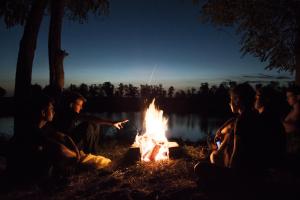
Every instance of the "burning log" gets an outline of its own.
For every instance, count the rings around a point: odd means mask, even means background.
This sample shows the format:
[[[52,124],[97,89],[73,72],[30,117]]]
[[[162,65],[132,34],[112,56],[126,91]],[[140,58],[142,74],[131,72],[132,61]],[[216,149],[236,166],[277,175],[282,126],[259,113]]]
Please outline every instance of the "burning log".
[[[130,148],[132,152],[140,152],[138,153],[131,153],[131,155],[135,157],[139,155],[140,155],[140,158],[136,158],[136,160],[140,160],[145,161],[146,157],[150,158],[149,159],[148,161],[155,161],[155,157],[159,154],[159,151],[161,151],[162,146],[158,144],[154,146],[154,148],[150,151],[146,152],[142,159],[142,155],[140,151],[140,147],[137,143],[133,143]],[[179,146],[177,142],[168,142],[167,145],[166,145],[169,150],[178,148]],[[168,157],[173,155],[169,154],[173,152],[168,152],[169,155],[164,154],[163,156]],[[173,151],[174,154],[174,149]],[[165,146],[164,148],[166,148]]]
[[[159,152],[161,147],[160,145],[155,145],[154,148],[153,148],[151,153],[149,157],[150,161],[155,161],[155,159]],[[163,155],[166,156],[168,155]]]
[[[151,155],[149,157],[150,161],[155,161],[156,156],[159,154],[159,150],[161,149],[161,145],[157,145],[159,144],[155,145],[153,149],[152,150]],[[168,154],[167,156],[165,151],[163,156],[169,157]]]

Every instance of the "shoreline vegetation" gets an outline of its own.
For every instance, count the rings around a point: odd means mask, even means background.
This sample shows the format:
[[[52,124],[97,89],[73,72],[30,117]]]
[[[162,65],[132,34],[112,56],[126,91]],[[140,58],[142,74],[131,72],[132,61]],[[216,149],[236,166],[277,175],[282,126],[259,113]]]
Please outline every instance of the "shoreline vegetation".
[[[137,87],[131,84],[120,84],[116,86],[109,82],[105,82],[97,85],[96,84],[88,85],[83,83],[79,85],[72,84],[68,87],[64,89],[64,93],[78,92],[84,96],[88,101],[84,108],[84,111],[89,112],[137,112],[145,110],[154,98],[156,99],[156,103],[165,113],[198,113],[207,116],[229,117],[231,113],[228,104],[229,100],[228,95],[230,89],[238,83],[230,81],[222,83],[218,86],[214,85],[211,86],[207,83],[202,83],[199,88],[193,87],[186,90],[178,90],[172,86],[166,89],[161,84],[157,85],[141,85]],[[271,88],[274,92],[274,106],[278,108],[281,115],[286,114],[288,109],[288,106],[285,97],[286,86],[281,86],[279,82],[271,81],[270,83],[263,86]],[[0,104],[1,108],[0,117],[9,116],[13,116],[15,105],[13,97],[4,97],[4,92],[1,98],[0,96]],[[32,92],[46,90],[50,92],[48,86],[44,88],[37,84],[32,85]],[[257,84],[252,87],[257,88],[262,86],[262,84]]]
[[[200,98],[196,97],[190,98],[170,98],[166,97],[164,98],[156,98],[155,100],[160,109],[167,113],[197,113],[210,116],[226,116],[230,115],[230,111],[227,105],[227,98],[225,97],[218,100],[204,100]],[[144,111],[150,104],[152,99],[147,99],[136,97],[93,97],[91,98],[87,98],[87,103],[84,108],[84,112],[94,113],[109,112],[137,112]],[[1,110],[0,117],[14,116],[14,101],[13,97],[2,97],[0,100],[0,105],[3,109]],[[221,106],[220,101],[223,101]]]

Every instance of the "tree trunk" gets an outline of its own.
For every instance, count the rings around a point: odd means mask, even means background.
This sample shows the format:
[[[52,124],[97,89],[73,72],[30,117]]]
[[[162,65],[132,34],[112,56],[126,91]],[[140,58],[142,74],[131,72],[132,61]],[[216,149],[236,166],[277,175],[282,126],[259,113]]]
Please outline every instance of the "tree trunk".
[[[300,15],[298,15],[298,29],[296,37],[295,54],[295,62],[296,60],[295,67],[295,81],[296,85],[300,86],[300,17],[299,17]]]
[[[33,60],[37,42],[38,34],[43,17],[44,11],[46,7],[47,1],[45,0],[35,0],[32,4],[31,9],[26,21],[22,38],[20,42],[16,72],[15,81],[15,89],[14,93],[15,103],[16,104],[15,109],[14,134],[17,135],[23,130],[24,120],[27,119],[25,109],[29,105],[25,105],[31,95],[30,86],[31,88],[32,70]]]
[[[295,1],[293,6],[295,9],[296,18],[297,26],[295,42],[295,76],[295,84],[299,86],[300,86],[300,15],[298,11],[300,8],[300,2],[296,1]]]
[[[64,86],[64,76],[63,61],[65,56],[68,55],[65,51],[61,49],[61,39],[62,27],[64,12],[65,0],[52,0],[51,7],[51,14],[50,25],[48,43],[49,59],[50,81],[50,85],[59,88],[62,92],[62,90]]]
[[[300,86],[300,52],[298,51],[295,56],[296,56],[296,60],[295,73],[295,81],[296,85]]]

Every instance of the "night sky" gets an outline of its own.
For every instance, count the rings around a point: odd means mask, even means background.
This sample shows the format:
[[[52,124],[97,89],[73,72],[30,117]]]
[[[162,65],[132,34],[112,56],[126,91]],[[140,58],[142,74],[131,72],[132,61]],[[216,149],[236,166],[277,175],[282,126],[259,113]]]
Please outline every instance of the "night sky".
[[[276,70],[270,71],[263,69],[268,63],[262,63],[256,58],[249,56],[242,57],[240,51],[239,38],[231,28],[218,28],[200,23],[199,18],[199,8],[193,5],[191,0],[111,0],[109,16],[97,16],[91,15],[88,22],[84,24],[64,20],[62,36],[62,46],[69,54],[64,63],[65,69],[65,87],[69,87],[70,83],[77,84],[83,83],[90,84],[97,84],[109,81],[114,84],[125,83],[131,83],[137,86],[141,84],[162,84],[166,87],[172,85],[179,90],[194,86],[198,88],[201,82],[216,84],[230,79],[237,81],[266,81],[275,80],[282,81],[294,79],[288,72],[279,74]],[[20,39],[24,28],[19,26],[7,30],[1,18],[0,27],[0,86],[6,89],[10,95],[14,86],[14,80]],[[49,77],[47,41],[49,21],[49,17],[45,16],[40,31],[33,69],[33,83],[44,85],[48,84]]]

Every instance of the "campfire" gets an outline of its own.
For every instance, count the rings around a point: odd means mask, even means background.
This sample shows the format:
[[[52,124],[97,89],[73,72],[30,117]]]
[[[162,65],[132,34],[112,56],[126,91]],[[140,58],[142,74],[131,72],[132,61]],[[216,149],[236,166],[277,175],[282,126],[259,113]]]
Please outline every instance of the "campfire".
[[[132,146],[140,149],[141,161],[146,161],[146,162],[150,161],[167,160],[169,159],[169,147],[176,147],[179,145],[175,142],[169,142],[165,134],[168,128],[167,124],[168,120],[163,115],[163,111],[155,107],[155,98],[147,109],[145,116],[145,132],[141,135],[137,134],[136,139],[135,137],[135,142]]]

